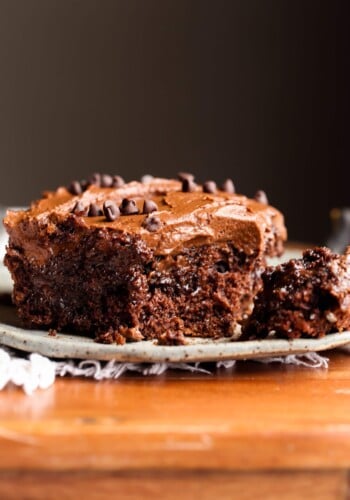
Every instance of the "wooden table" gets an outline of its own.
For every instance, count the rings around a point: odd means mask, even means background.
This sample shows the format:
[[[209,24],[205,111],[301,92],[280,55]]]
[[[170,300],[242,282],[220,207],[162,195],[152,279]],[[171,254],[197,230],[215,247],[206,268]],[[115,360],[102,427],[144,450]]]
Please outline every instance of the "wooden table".
[[[187,372],[171,372],[159,377],[126,376],[116,381],[95,382],[90,380],[59,379],[52,388],[27,397],[20,389],[10,388],[0,393],[0,499],[96,498],[141,499],[150,497],[160,499],[303,499],[345,499],[349,490],[350,446],[350,356],[340,352],[331,352],[329,370],[244,362],[240,362],[230,370],[221,369],[213,375],[191,374]]]

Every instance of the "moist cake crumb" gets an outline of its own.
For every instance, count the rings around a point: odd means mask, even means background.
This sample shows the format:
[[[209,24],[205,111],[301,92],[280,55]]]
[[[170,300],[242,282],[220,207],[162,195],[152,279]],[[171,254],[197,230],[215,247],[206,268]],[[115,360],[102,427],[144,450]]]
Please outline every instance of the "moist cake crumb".
[[[256,296],[253,312],[243,327],[243,339],[267,338],[273,330],[275,336],[285,338],[313,337],[318,338],[330,333],[339,332],[350,329],[350,246],[342,256],[331,252],[328,248],[323,247],[304,251],[302,259],[293,259],[288,262],[275,267],[270,267],[262,274],[263,287]]]

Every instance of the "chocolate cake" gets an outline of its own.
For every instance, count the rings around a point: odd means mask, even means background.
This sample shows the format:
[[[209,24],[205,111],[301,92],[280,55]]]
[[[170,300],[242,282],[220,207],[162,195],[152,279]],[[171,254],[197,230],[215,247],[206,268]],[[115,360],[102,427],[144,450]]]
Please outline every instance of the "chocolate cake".
[[[190,174],[179,174],[179,181],[147,177],[141,182],[126,183],[118,176],[95,174],[89,181],[73,182],[68,188],[60,187],[54,192],[48,192],[26,211],[8,212],[4,222],[9,235],[9,243],[5,260],[14,280],[13,299],[20,317],[26,326],[77,332],[95,336],[97,341],[107,343],[155,339],[163,343],[183,343],[186,336],[217,337],[233,335],[239,322],[251,311],[253,298],[260,286],[266,256],[281,255],[286,234],[282,214],[268,204],[263,192],[256,193],[259,201],[236,194],[232,181],[228,179],[219,190],[213,180],[198,186]]]
[[[253,312],[243,328],[243,339],[263,338],[273,336],[292,339],[303,337],[313,337],[318,338],[333,332],[339,332],[350,329],[350,246],[344,255],[333,254],[328,248],[317,248],[305,251],[301,259],[295,259],[275,267],[267,268],[262,276],[263,286],[256,298]]]

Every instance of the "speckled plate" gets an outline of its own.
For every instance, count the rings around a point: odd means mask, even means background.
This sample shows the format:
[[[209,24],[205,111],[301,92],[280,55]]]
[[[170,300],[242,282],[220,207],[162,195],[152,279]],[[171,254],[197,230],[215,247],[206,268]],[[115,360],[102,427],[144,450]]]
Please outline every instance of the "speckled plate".
[[[29,352],[35,352],[54,358],[68,358],[109,360],[114,359],[121,362],[187,362],[218,361],[267,357],[319,351],[340,347],[350,342],[350,332],[336,333],[317,340],[299,339],[290,341],[278,339],[273,339],[254,341],[239,341],[233,342],[228,339],[211,340],[199,339],[191,339],[187,345],[181,346],[160,346],[151,341],[144,341],[126,344],[122,346],[99,344],[87,337],[60,333],[55,336],[50,336],[47,331],[28,330],[21,328],[13,307],[0,306],[0,344]]]

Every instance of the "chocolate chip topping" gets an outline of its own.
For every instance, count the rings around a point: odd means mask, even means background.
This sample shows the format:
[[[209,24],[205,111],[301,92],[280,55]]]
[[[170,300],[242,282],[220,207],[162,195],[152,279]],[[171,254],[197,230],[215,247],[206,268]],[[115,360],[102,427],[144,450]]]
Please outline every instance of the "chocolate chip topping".
[[[88,216],[91,217],[95,217],[100,216],[104,213],[103,212],[100,207],[96,204],[95,203],[91,203],[89,209]]]
[[[143,227],[150,232],[154,232],[158,231],[161,228],[162,224],[159,218],[160,217],[158,217],[154,215],[148,215],[150,216],[146,217],[142,224]]]
[[[68,188],[68,190],[71,194],[76,195],[78,195],[82,193],[83,191],[81,184],[79,181],[73,181]]]
[[[99,173],[95,173],[90,176],[89,181],[90,185],[94,185],[99,186],[101,185],[101,174]]]
[[[89,186],[89,182],[85,179],[83,180],[81,180],[80,183],[82,190],[83,191],[85,191],[88,187]]]
[[[117,188],[118,188],[122,187],[125,183],[124,179],[120,176],[118,175],[114,175],[112,181],[112,187]]]
[[[120,208],[120,212],[124,215],[134,215],[139,213],[139,211],[138,209],[135,201],[131,199],[124,198],[119,208]]]
[[[196,185],[194,181],[189,179],[184,179],[182,182],[182,191],[185,192],[194,192],[196,189]]]
[[[84,206],[82,202],[81,201],[77,201],[72,210],[72,214],[73,213],[76,215],[83,216],[87,216],[89,211],[89,206]]]
[[[265,192],[262,190],[258,190],[255,194],[254,199],[260,203],[268,205],[268,199]]]
[[[216,192],[217,191],[217,187],[215,182],[210,180],[211,181],[206,181],[203,185],[203,192],[207,193],[211,193],[212,194]]]
[[[120,211],[118,207],[113,201],[109,200],[106,200],[103,206],[103,212],[108,222],[109,221],[113,221],[117,219],[120,215]]]
[[[101,177],[101,187],[111,187],[113,183],[113,177],[110,175],[106,174],[102,174]]]
[[[187,180],[192,181],[194,181],[195,176],[193,174],[184,172],[180,172],[177,174],[177,178],[181,181]]]
[[[235,187],[233,181],[229,178],[225,180],[221,187],[222,191],[232,194],[235,193]]]
[[[154,201],[150,200],[146,200],[144,201],[143,210],[142,214],[148,214],[158,210],[158,206],[157,205]]]
[[[125,183],[123,178],[121,176],[117,175],[112,176],[108,174],[95,173],[94,172],[89,179],[89,183],[90,185],[94,185],[100,187],[107,187],[105,188],[111,187],[118,188],[122,187]]]

